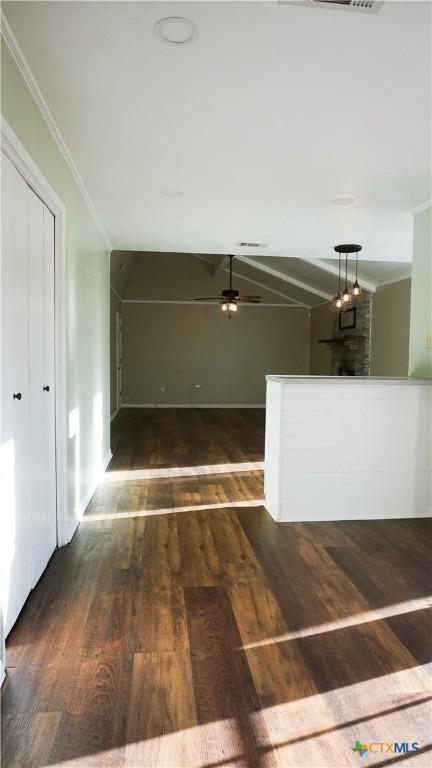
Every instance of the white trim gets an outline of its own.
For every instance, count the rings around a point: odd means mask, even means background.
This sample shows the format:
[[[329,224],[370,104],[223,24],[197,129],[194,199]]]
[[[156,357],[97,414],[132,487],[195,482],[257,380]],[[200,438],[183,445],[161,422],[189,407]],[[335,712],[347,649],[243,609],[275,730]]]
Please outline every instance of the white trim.
[[[57,542],[59,546],[68,542],[67,523],[68,497],[67,492],[67,434],[66,371],[66,260],[65,252],[66,212],[65,206],[32,159],[3,116],[1,122],[1,147],[3,151],[36,194],[47,206],[55,217],[55,357],[56,461],[57,530]]]
[[[176,403],[166,403],[162,404],[156,403],[122,403],[122,409],[127,408],[169,408],[173,409],[182,408],[189,408],[196,409],[194,408],[217,409],[249,409],[266,408],[265,403],[257,404],[218,404]]]
[[[3,683],[6,677],[6,672],[5,665],[1,657],[0,659],[0,688]]]
[[[120,412],[120,408],[118,409],[116,409],[110,416],[110,422],[112,422],[116,417],[119,413]]]
[[[109,251],[113,249],[110,239],[98,215],[68,147],[57,126],[50,110],[42,94],[34,76],[23,54],[6,18],[4,12],[1,12],[1,34],[25,82],[47,126],[79,188],[87,207]]]
[[[281,272],[260,262],[254,262],[251,258],[240,255],[236,255],[236,259],[252,267],[265,272],[279,279],[289,283],[307,292],[315,294],[325,299],[331,300],[332,296],[326,292],[320,290],[292,277],[286,273]]]
[[[233,275],[244,280],[249,282],[274,294],[284,298],[288,301],[294,302],[294,304],[300,307],[310,309],[310,305],[302,302],[288,295],[269,287],[261,282],[254,280],[239,273],[233,270]],[[224,270],[228,272],[230,270],[226,269]]]
[[[110,282],[110,289],[117,297],[120,301],[121,302],[123,302],[123,300],[119,293],[117,291]]]
[[[310,306],[290,296],[268,286],[249,277],[247,277],[237,271],[233,270],[232,274],[236,277],[264,289],[269,292],[273,293],[289,301],[294,302],[294,304],[304,307],[310,308]],[[200,254],[190,254],[208,264],[212,265],[213,263],[211,260]],[[224,269],[225,272],[229,273],[229,266],[225,266]]]
[[[337,266],[331,265],[324,262],[319,259],[310,258],[310,259],[301,258],[300,260],[315,267],[320,270],[328,273],[337,277],[339,274],[339,270]],[[359,276],[359,281],[362,287],[366,289],[371,293],[375,293],[377,285]],[[351,283],[355,281],[355,274],[349,271],[347,274],[348,279]],[[341,279],[344,279],[345,272],[341,275]],[[337,292],[337,288],[335,285],[335,295]],[[361,261],[359,261],[359,265],[361,265]]]
[[[415,215],[421,213],[431,207],[432,207],[432,199],[429,199],[415,208],[413,209],[412,214]]]
[[[189,300],[182,300],[138,299],[123,299],[122,304],[147,304],[180,305],[203,306],[213,307],[217,306],[217,300],[216,297],[214,302],[209,301]],[[262,302],[254,304],[240,303],[238,308],[250,307],[261,308],[259,307],[282,308],[311,309],[307,306],[298,304],[278,303],[265,303]]]

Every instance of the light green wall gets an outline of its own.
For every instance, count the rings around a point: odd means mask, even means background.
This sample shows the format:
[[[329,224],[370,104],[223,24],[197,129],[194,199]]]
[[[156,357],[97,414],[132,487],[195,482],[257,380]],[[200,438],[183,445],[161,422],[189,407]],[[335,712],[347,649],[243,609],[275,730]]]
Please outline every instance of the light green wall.
[[[109,255],[106,245],[90,214],[77,185],[64,159],[50,133],[6,46],[2,41],[1,61],[2,67],[2,93],[1,108],[2,114],[66,207],[66,287],[67,295],[66,318],[67,350],[67,416],[76,409],[79,413],[79,441],[74,437],[68,438],[68,521],[69,533],[73,532],[77,509],[88,498],[110,446],[109,423]],[[69,434],[67,422],[64,433]]]
[[[432,332],[432,208],[430,207],[424,211],[416,215],[414,219],[414,240],[412,274],[410,343],[409,354],[409,375],[422,378],[432,378],[432,349],[427,347],[427,338]]]

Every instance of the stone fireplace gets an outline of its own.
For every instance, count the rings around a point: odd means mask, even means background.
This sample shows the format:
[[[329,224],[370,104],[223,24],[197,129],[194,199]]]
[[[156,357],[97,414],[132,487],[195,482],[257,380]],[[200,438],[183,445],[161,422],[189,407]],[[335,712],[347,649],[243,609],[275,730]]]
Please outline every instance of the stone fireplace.
[[[340,329],[340,313],[334,313],[331,344],[332,358],[332,375],[339,376],[370,376],[370,349],[372,306],[372,295],[364,290],[361,295],[352,302],[352,307],[355,307],[355,328]],[[347,317],[343,315],[342,322]]]

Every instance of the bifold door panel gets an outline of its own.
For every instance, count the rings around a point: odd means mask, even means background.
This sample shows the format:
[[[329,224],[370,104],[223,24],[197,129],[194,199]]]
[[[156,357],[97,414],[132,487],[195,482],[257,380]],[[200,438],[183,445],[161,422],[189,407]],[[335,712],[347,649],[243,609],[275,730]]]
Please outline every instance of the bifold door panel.
[[[2,606],[5,635],[11,629],[30,591],[40,577],[56,544],[55,433],[54,386],[54,220],[52,215],[23,179],[8,158],[2,155],[1,341],[1,391],[0,492],[2,501],[0,543]]]

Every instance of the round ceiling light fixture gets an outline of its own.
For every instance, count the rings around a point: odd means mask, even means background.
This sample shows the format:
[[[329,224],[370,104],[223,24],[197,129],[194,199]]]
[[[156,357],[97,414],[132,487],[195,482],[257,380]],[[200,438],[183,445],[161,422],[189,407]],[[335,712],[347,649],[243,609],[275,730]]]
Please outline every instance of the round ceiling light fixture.
[[[195,40],[198,34],[197,28],[194,22],[189,19],[182,17],[172,16],[161,19],[155,24],[154,33],[160,41],[170,45],[176,45],[180,46],[189,44]]]
[[[334,204],[338,206],[345,207],[349,206],[354,204],[356,200],[354,196],[348,195],[343,195],[336,197],[334,200]]]

